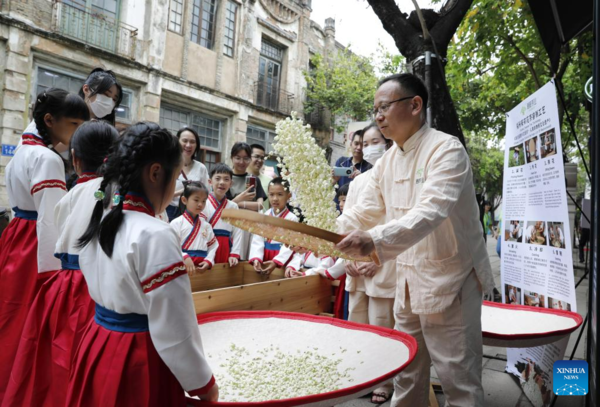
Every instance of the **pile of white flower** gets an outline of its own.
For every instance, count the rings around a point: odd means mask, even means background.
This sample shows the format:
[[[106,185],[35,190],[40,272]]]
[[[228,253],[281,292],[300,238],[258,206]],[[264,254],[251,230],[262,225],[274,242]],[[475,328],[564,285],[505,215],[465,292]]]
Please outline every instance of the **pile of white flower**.
[[[296,119],[296,112],[292,112],[292,116],[278,122],[276,126],[276,133],[274,149],[276,154],[283,158],[282,177],[289,181],[292,190],[295,194],[295,199],[291,204],[300,208],[307,224],[316,227],[333,232],[336,231],[335,219],[339,216],[334,202],[335,190],[332,184],[332,169],[326,160],[325,151],[318,146],[312,134],[310,125],[303,125],[302,119]],[[279,160],[281,166],[281,158]]]
[[[329,357],[319,354],[317,348],[302,351],[298,350],[294,353],[285,353],[278,348],[272,345],[256,352],[256,357],[251,357],[249,352],[246,348],[231,344],[229,349],[219,354],[217,359],[221,362],[214,371],[215,378],[219,386],[220,397],[221,401],[232,402],[261,402],[271,400],[278,400],[323,393],[333,391],[348,383],[353,381],[349,373],[353,368],[348,368],[341,373],[338,368],[343,359]]]

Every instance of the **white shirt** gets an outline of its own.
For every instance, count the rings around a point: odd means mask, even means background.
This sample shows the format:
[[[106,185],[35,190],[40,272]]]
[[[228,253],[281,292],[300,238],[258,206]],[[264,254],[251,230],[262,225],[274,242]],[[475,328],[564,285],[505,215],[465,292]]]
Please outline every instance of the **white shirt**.
[[[194,181],[200,181],[210,190],[208,182],[209,177],[207,169],[205,165],[198,161],[192,159],[192,166],[187,174],[184,175],[183,169],[176,181],[175,191],[184,189],[183,182],[187,180]],[[175,206],[179,206],[179,197],[175,197],[172,201],[170,205]]]
[[[295,254],[291,249],[279,242],[268,239],[266,239],[259,235],[252,235],[252,238],[249,257],[249,261],[252,265],[257,260],[262,263],[264,259],[265,242],[268,240],[268,243],[276,244],[281,246],[279,253],[273,260],[277,267],[282,268],[290,263]],[[273,209],[269,209],[265,214],[269,216],[273,216],[292,221],[298,222],[298,218],[291,212],[286,207],[281,213],[275,214]],[[300,269],[299,260],[290,265],[295,271]]]
[[[92,299],[103,307],[121,314],[135,313],[148,316],[150,337],[159,355],[186,391],[199,389],[207,385],[212,377],[212,372],[205,358],[190,289],[190,281],[186,272],[179,242],[174,230],[166,223],[147,214],[135,211],[125,210],[123,221],[116,235],[112,257],[107,257],[96,238],[81,250],[79,260]]]
[[[184,214],[173,220],[170,225],[175,231],[178,237],[184,253],[191,251],[205,251],[204,261],[208,262],[210,266],[214,265],[216,253],[219,245],[215,236],[212,228],[208,222],[204,219],[201,213],[195,220],[190,216],[188,212],[184,212]]]
[[[85,232],[90,222],[97,201],[94,197],[94,193],[98,190],[103,178],[95,178],[83,183],[79,183],[72,188],[57,204],[54,211],[54,220],[60,234],[55,247],[55,256],[60,257],[66,255],[78,255],[80,251],[78,245],[78,241]]]
[[[60,156],[45,146],[40,138],[34,122],[31,122],[24,132],[22,142],[17,148],[14,156],[6,167],[6,186],[11,208],[37,212],[36,232],[37,236],[38,269],[39,273],[58,270],[62,267],[60,261],[54,257],[55,246],[58,239],[58,230],[54,221],[54,209],[56,205],[67,193],[66,189],[64,164]]]
[[[226,222],[221,219],[220,213],[214,214],[217,212],[217,208],[219,204],[213,194],[210,194],[206,204],[205,208],[202,212],[209,223],[212,227],[214,232],[221,230],[223,230],[231,233],[232,244],[230,253],[230,257],[235,257],[239,258],[241,252],[242,238],[242,230]],[[224,209],[238,209],[238,205],[232,201],[223,198],[226,202]]]
[[[338,233],[348,233],[355,229],[368,230],[374,242],[377,253],[382,261],[396,261],[398,276],[397,302],[403,307],[405,301],[404,288],[406,281],[410,291],[410,299],[413,312],[419,314],[439,313],[451,305],[470,272],[474,269],[485,292],[490,292],[494,285],[476,199],[470,163],[467,153],[457,138],[430,128],[426,124],[409,139],[401,150],[396,144],[389,149],[371,170],[369,181],[361,195],[361,201],[337,218]],[[385,225],[378,224],[385,218]]]

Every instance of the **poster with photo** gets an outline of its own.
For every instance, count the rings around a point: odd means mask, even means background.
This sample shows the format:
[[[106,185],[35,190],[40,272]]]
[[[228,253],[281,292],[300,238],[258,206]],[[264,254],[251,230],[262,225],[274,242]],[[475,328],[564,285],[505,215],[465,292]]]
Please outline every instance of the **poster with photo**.
[[[503,194],[503,217],[506,221],[502,238],[501,278],[503,303],[576,311],[576,304],[570,231],[559,119],[554,83],[551,81],[512,110],[507,115]],[[566,338],[553,344],[533,348],[507,349],[507,371],[519,377],[523,390],[535,407],[549,406],[552,396],[552,369],[554,361],[563,359],[568,339]]]

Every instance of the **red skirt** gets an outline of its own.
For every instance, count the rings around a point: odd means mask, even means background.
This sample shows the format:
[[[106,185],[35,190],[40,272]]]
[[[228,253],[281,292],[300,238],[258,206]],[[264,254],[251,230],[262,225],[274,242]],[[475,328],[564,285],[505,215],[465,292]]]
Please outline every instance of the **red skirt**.
[[[230,255],[231,248],[230,237],[224,236],[216,236],[219,245],[215,257],[215,263],[228,263]]]
[[[334,312],[334,317],[341,319],[344,319],[345,309],[345,295],[347,295],[345,290],[345,286],[346,274],[345,274],[338,278],[340,283],[338,287],[337,287],[335,291]]]
[[[38,274],[37,259],[37,246],[36,221],[19,218],[14,218],[4,231],[0,240],[0,381],[0,401],[2,401],[8,381],[23,329],[30,307],[40,287],[53,273],[46,273]]]
[[[87,328],[77,353],[68,388],[66,405],[70,407],[78,406],[87,407],[124,406],[157,407],[186,405],[185,392],[175,377],[159,356],[151,340],[149,332],[127,333],[112,331],[92,322]]]
[[[10,378],[3,401],[3,406],[64,406],[71,367],[74,362],[75,353],[86,329],[93,317],[95,304],[90,298],[83,274],[78,270],[61,270],[50,278],[41,288],[30,309],[23,331]]]

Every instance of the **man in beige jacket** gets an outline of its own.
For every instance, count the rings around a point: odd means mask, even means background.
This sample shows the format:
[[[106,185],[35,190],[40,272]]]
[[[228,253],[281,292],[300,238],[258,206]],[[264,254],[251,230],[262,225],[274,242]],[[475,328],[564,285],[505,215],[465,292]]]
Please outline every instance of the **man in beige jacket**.
[[[338,232],[349,235],[336,247],[350,255],[365,255],[375,250],[382,261],[395,261],[398,275],[395,308],[396,328],[415,337],[419,348],[416,358],[395,380],[393,406],[427,406],[431,361],[440,379],[449,406],[483,406],[481,312],[483,292],[492,292],[494,284],[481,226],[469,159],[465,150],[457,138],[430,128],[424,121],[428,95],[422,80],[411,74],[396,74],[382,80],[375,96],[375,118],[382,133],[394,141],[394,146],[388,150],[371,171],[370,181],[362,192],[361,201],[338,218]],[[387,223],[378,225],[382,217]]]

